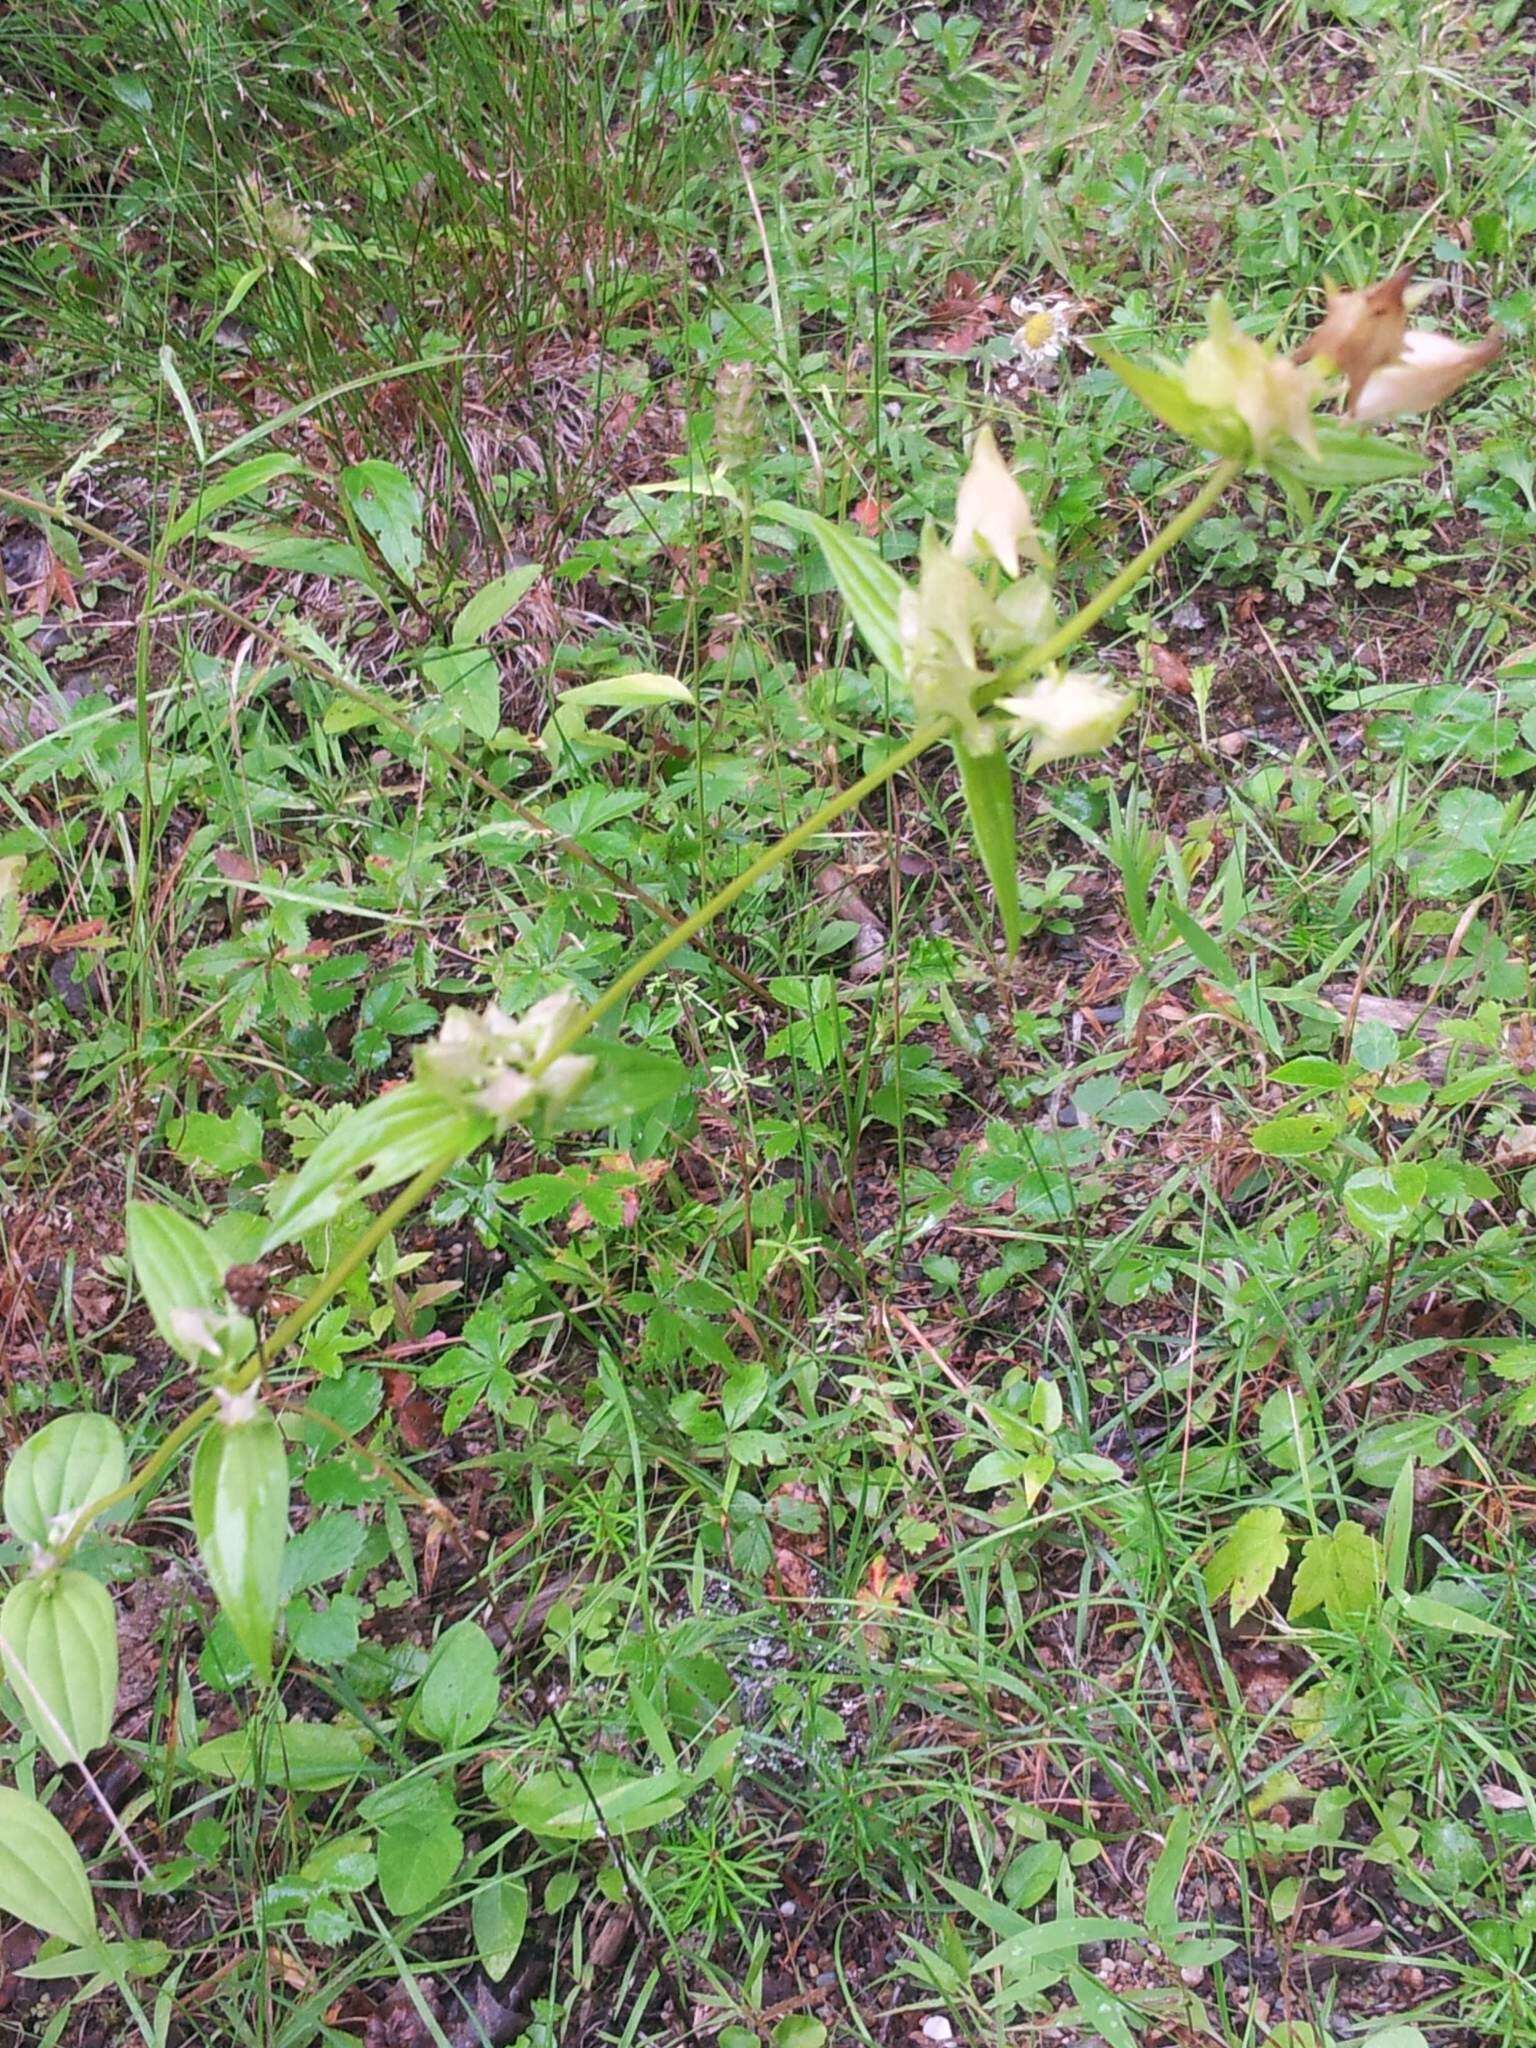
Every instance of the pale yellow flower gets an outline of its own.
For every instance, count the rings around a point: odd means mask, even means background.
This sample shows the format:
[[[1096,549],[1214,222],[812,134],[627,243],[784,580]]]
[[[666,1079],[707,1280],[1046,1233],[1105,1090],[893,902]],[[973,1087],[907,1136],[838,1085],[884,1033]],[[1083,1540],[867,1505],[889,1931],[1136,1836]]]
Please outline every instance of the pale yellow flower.
[[[1325,374],[1321,365],[1301,365],[1276,355],[1235,324],[1219,295],[1210,302],[1210,334],[1191,351],[1183,367],[1182,382],[1189,398],[1212,411],[1236,416],[1247,430],[1255,454],[1262,459],[1280,442],[1293,442],[1315,458],[1318,452],[1312,410]]]
[[[1133,694],[1114,688],[1104,674],[1050,669],[1024,693],[1000,699],[997,708],[1010,715],[1019,729],[1035,736],[1028,764],[1031,772],[1056,760],[1103,750],[1111,743],[1134,703]]]
[[[973,442],[970,462],[957,496],[951,552],[962,561],[994,560],[1012,577],[1020,573],[1020,548],[1035,562],[1043,559],[1029,502],[1003,460],[990,427],[983,426]]]

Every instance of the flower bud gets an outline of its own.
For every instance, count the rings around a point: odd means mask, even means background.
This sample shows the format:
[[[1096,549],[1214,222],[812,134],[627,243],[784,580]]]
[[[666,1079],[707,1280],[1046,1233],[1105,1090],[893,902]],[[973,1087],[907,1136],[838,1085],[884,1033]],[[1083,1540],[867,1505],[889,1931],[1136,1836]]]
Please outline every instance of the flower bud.
[[[1338,290],[1328,285],[1325,317],[1293,358],[1300,365],[1314,360],[1346,377],[1351,408],[1372,372],[1397,358],[1407,329],[1407,292],[1412,269],[1406,266],[1373,286],[1357,290]]]
[[[975,437],[969,465],[957,496],[951,552],[963,562],[994,560],[1012,579],[1020,574],[1019,548],[1036,562],[1044,561],[1029,502],[1003,460],[990,427],[984,426]]]
[[[906,678],[920,724],[947,718],[964,744],[972,753],[990,752],[996,741],[977,714],[973,699],[983,675],[975,653],[975,629],[990,616],[991,604],[973,573],[940,543],[931,525],[921,538],[918,588],[902,591],[898,617]]]
[[[503,1125],[547,1121],[568,1105],[584,1086],[596,1063],[591,1056],[556,1051],[583,1013],[580,999],[570,992],[558,992],[539,1000],[522,1018],[511,1017],[493,1002],[479,1015],[460,1008],[449,1010],[436,1038],[417,1052],[417,1078],[452,1102],[466,1102]]]
[[[1009,714],[1020,729],[1035,736],[1028,764],[1031,772],[1056,760],[1103,750],[1110,744],[1134,704],[1133,694],[1115,689],[1102,674],[1054,669],[1047,671],[1027,692],[998,700],[998,709]]]

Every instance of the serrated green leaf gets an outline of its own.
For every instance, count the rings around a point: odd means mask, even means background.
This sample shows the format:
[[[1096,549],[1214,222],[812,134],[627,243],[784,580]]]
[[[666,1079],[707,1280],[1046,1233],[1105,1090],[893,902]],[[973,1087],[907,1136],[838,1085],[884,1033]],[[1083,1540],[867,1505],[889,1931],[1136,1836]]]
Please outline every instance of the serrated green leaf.
[[[1375,1539],[1359,1524],[1346,1519],[1332,1530],[1307,1538],[1294,1579],[1287,1617],[1293,1620],[1323,1608],[1331,1625],[1339,1627],[1373,1613],[1380,1599],[1381,1555]]]
[[[466,602],[454,621],[450,637],[457,647],[480,642],[513,611],[542,573],[540,565],[528,562],[488,582]]]
[[[40,1741],[56,1763],[79,1763],[109,1739],[115,1709],[118,1677],[118,1647],[115,1609],[105,1585],[72,1567],[25,1579],[13,1586],[0,1609],[0,1654],[7,1679]]]
[[[12,1787],[0,1787],[0,1910],[45,1933],[87,1949],[97,1941],[97,1922],[88,1876],[78,1850],[61,1824],[40,1804]]]
[[[3,1495],[4,1516],[12,1531],[25,1542],[46,1548],[54,1523],[65,1514],[73,1515],[92,1501],[116,1490],[128,1478],[127,1452],[119,1429],[108,1417],[92,1414],[59,1416],[24,1441],[6,1470]]]
[[[263,1685],[271,1680],[272,1638],[279,1609],[284,1547],[288,1536],[289,1479],[286,1448],[274,1417],[263,1407],[249,1420],[211,1423],[198,1444],[191,1475],[191,1506],[199,1551],[218,1602]]]
[[[493,1982],[499,1983],[508,1975],[521,1947],[527,1925],[529,1902],[527,1887],[521,1879],[502,1876],[475,1894],[471,1910],[471,1925],[475,1948],[482,1967]]]
[[[977,755],[956,741],[953,748],[975,843],[992,886],[1009,957],[1016,952],[1022,932],[1012,769],[1003,750]]]
[[[1289,1544],[1283,1512],[1276,1507],[1259,1507],[1245,1512],[1205,1567],[1203,1577],[1208,1597],[1214,1602],[1227,1594],[1231,1621],[1235,1625],[1267,1592],[1288,1558]]]
[[[804,508],[781,501],[769,501],[755,508],[757,517],[795,530],[815,539],[858,630],[881,666],[898,679],[905,675],[905,665],[899,630],[899,601],[904,586],[901,578],[868,540]]]
[[[341,474],[338,485],[358,524],[369,535],[392,570],[408,585],[413,585],[423,558],[421,497],[414,484],[395,464],[374,459],[349,466]]]

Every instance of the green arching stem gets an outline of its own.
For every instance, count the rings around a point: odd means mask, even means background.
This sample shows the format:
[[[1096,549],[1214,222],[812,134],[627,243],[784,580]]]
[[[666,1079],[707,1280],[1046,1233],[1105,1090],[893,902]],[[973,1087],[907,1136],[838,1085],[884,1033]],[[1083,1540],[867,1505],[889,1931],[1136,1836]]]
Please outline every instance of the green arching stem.
[[[1122,569],[1046,640],[1017,658],[977,693],[976,704],[982,709],[1016,688],[1018,684],[1059,660],[1148,574],[1155,564],[1192,530],[1243,471],[1243,461],[1229,458],[1216,465],[1192,500]]]
[[[304,1300],[278,1323],[267,1342],[222,1383],[227,1392],[240,1392],[257,1380],[269,1358],[277,1356],[363,1265],[383,1238],[426,1197],[459,1157],[459,1146],[438,1156],[409,1181],[338,1260],[322,1274]],[[219,1413],[219,1396],[212,1393],[184,1418],[124,1484],[80,1508],[66,1534],[49,1549],[56,1563],[64,1563],[88,1527],[99,1517],[139,1494],[172,1462],[182,1447]]]
[[[855,807],[946,734],[950,721],[941,719],[924,726],[876,767],[821,806],[817,811],[763,851],[701,907],[665,934],[577,1016],[540,1063],[541,1068],[579,1042],[599,1019],[618,1006],[675,951],[697,935],[750,888],[847,811]]]
[[[948,719],[930,722],[869,772],[764,851],[703,906],[669,931],[581,1012],[551,1046],[539,1068],[574,1048],[601,1018],[623,1003],[638,985],[756,883],[845,812],[861,802],[950,731]],[[1197,524],[1242,472],[1242,461],[1228,459],[1218,464],[1192,499],[1123,569],[1044,641],[1022,654],[977,694],[977,707],[984,708],[1064,656]]]
[[[541,1069],[577,1045],[600,1019],[621,1005],[644,980],[765,876],[950,733],[950,720],[931,720],[872,769],[767,848],[699,909],[673,926],[568,1026],[540,1061]],[[1062,657],[1196,525],[1243,470],[1240,460],[1219,462],[1194,497],[1118,574],[1042,643],[1018,658],[977,695],[982,708]],[[231,1393],[249,1387],[262,1371],[268,1356],[278,1356],[369,1257],[379,1242],[427,1196],[460,1155],[456,1145],[411,1179],[298,1305],[276,1326],[266,1346],[239,1368],[226,1384]],[[210,1395],[179,1424],[125,1484],[83,1507],[52,1553],[62,1563],[91,1523],[153,1482],[192,1436],[218,1413],[218,1396]],[[2,488],[0,499],[30,509],[49,510]],[[68,520],[83,531],[99,533],[85,521]]]

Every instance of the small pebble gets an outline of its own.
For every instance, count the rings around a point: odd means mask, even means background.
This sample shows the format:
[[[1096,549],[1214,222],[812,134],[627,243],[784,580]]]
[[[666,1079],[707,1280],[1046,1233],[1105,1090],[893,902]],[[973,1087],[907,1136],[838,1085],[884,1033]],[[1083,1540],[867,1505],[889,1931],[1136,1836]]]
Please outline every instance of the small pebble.
[[[924,2019],[921,2025],[921,2032],[925,2040],[936,2043],[947,2043],[954,2039],[953,2029],[949,2020],[943,2014],[934,2014]]]
[[[1177,630],[1188,633],[1202,630],[1206,623],[1206,617],[1201,607],[1192,600],[1186,600],[1176,607],[1171,616],[1170,623]]]

